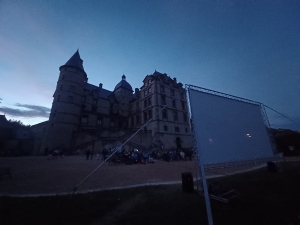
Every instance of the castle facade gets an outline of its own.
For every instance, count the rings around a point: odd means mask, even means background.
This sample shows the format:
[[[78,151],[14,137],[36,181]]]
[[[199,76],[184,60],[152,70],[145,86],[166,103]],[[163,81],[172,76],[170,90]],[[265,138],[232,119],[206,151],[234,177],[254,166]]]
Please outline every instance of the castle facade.
[[[171,78],[166,74],[155,71],[153,74],[148,75],[144,78],[142,87],[133,89],[126,79],[124,74],[112,92],[103,88],[103,84],[95,85],[88,83],[88,78],[83,66],[83,62],[78,51],[63,65],[59,68],[60,72],[55,92],[54,91],[53,100],[49,121],[40,125],[36,125],[31,128],[44,132],[42,136],[35,144],[35,153],[40,156],[56,148],[62,148],[69,154],[89,148],[93,149],[97,151],[104,148],[111,148],[119,146],[126,142],[131,137],[124,147],[129,150],[135,148],[143,150],[149,150],[155,148],[161,150],[187,148],[192,148],[192,141],[185,90],[181,82],[177,82],[176,78]],[[137,132],[144,124],[145,126],[138,132]]]

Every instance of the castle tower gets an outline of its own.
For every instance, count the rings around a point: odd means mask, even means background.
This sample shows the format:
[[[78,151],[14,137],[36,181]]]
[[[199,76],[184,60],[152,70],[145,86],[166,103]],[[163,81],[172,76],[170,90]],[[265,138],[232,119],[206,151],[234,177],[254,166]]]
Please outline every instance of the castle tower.
[[[80,57],[78,49],[73,56],[67,61],[67,63],[59,68],[60,72],[59,78],[57,84],[56,89],[53,96],[53,100],[49,122],[43,142],[41,152],[46,151],[50,151],[56,148],[64,149],[66,154],[71,153],[72,137],[74,132],[78,130],[80,122],[82,105],[84,90],[87,80],[87,76],[84,70],[83,65],[83,61]]]
[[[113,92],[115,96],[119,103],[119,114],[123,116],[128,116],[129,108],[129,102],[132,100],[133,96],[133,91],[131,86],[126,80],[126,76],[124,75],[123,74],[122,79],[115,87]]]

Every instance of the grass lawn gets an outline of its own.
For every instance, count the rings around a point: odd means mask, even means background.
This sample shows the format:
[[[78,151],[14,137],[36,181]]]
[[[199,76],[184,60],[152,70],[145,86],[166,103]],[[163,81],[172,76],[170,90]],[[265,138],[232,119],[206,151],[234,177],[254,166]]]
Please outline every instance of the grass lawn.
[[[30,225],[39,224],[94,224],[138,225],[181,224],[207,224],[206,210],[204,198],[196,193],[183,193],[181,185],[170,185],[166,186],[156,186],[107,191],[87,194],[77,194],[73,197],[69,196],[41,197],[30,198],[0,197],[0,224],[26,224]],[[222,203],[212,200],[211,205],[215,225],[235,225],[256,225],[260,224],[267,225],[293,225],[300,224],[300,163],[285,163],[283,172],[271,173],[265,168],[259,170],[216,179],[227,186],[237,189],[240,194],[237,200],[229,204]]]

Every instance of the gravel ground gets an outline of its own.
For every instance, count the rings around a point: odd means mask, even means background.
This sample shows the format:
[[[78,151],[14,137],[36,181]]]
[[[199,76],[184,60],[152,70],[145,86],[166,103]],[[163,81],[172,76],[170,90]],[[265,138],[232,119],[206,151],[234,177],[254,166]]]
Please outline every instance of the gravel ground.
[[[75,187],[99,165],[103,162],[100,160],[85,160],[85,156],[64,156],[66,157],[50,160],[45,157],[28,157],[0,158],[0,167],[11,167],[12,180],[5,176],[0,182],[0,196],[30,196],[51,195],[72,193]],[[104,190],[118,188],[165,183],[181,183],[181,173],[186,172],[192,172],[194,179],[196,175],[196,167],[194,161],[175,161],[169,162],[161,161],[157,161],[153,164],[144,164],[126,165],[122,164],[114,165],[106,163],[99,168],[77,188],[77,192],[86,192],[98,190]],[[224,169],[213,170],[206,173],[207,177],[211,177],[229,174],[247,170],[252,170],[254,166],[244,166]],[[254,167],[262,166],[262,164]]]

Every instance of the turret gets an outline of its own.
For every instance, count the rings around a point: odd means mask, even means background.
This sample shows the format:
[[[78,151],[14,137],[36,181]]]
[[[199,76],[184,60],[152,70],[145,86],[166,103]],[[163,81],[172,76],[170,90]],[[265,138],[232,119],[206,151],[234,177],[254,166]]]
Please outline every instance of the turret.
[[[59,77],[57,84],[56,89],[53,96],[54,97],[51,111],[49,119],[49,123],[43,143],[42,147],[43,147],[42,151],[46,148],[51,151],[56,148],[66,149],[67,153],[70,153],[73,133],[78,130],[80,122],[81,109],[84,89],[87,81],[87,76],[84,70],[83,65],[83,61],[80,57],[78,49],[73,56],[64,65],[59,68],[60,72]]]

